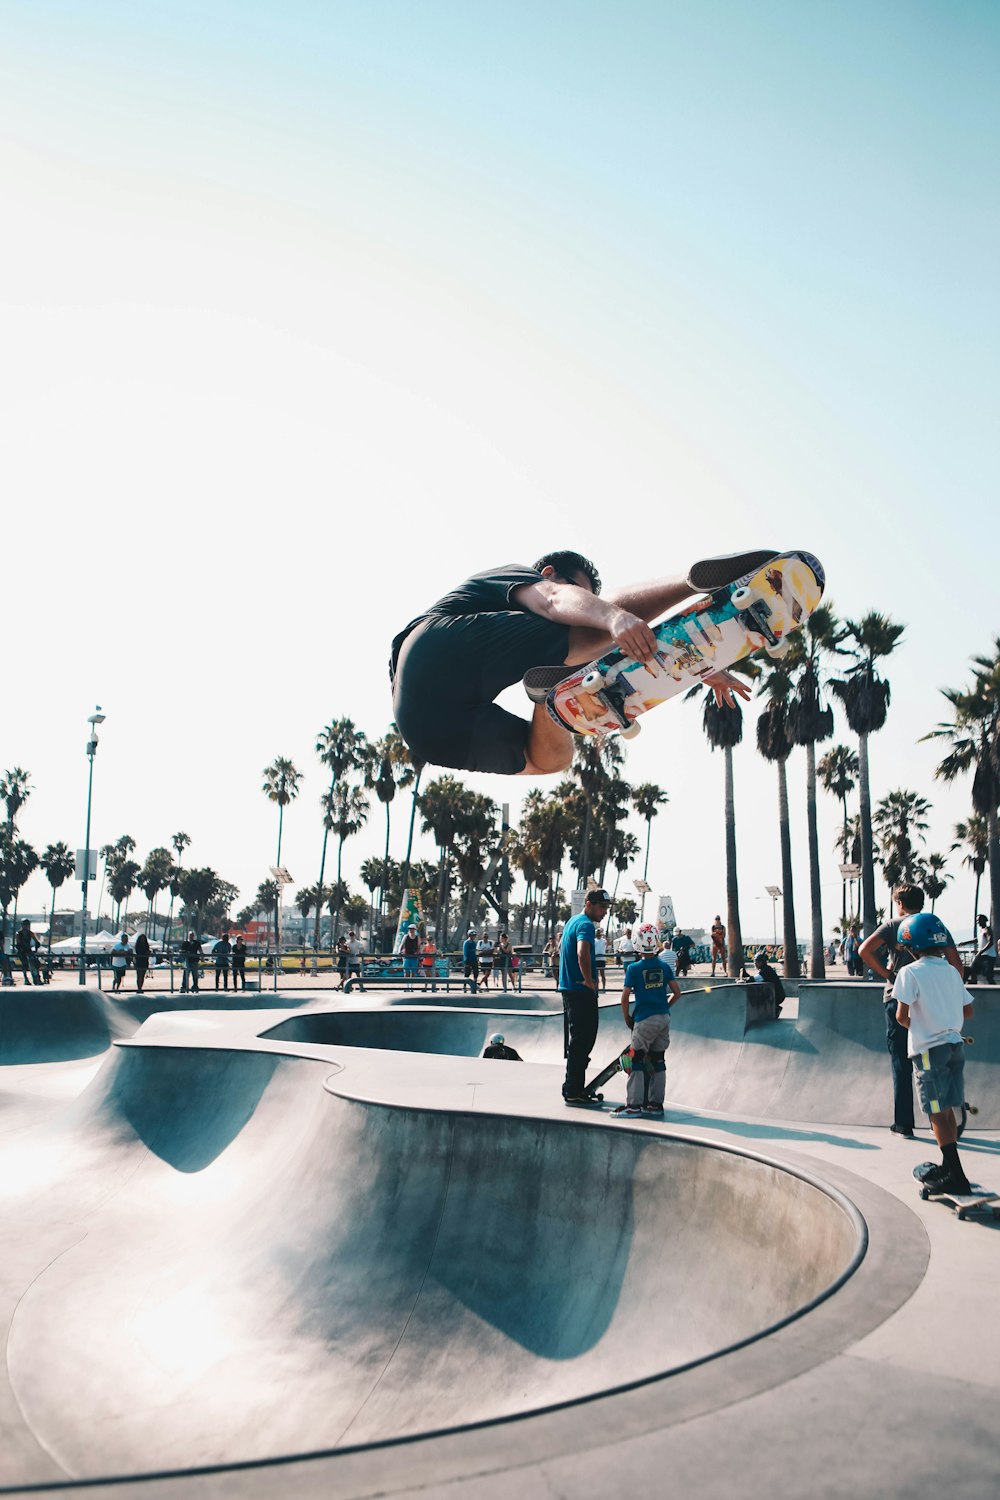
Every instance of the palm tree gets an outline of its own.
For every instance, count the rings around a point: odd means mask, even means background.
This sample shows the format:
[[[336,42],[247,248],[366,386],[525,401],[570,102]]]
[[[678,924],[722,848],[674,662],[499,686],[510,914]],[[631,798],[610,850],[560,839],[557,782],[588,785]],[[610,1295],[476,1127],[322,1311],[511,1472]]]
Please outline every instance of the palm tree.
[[[884,727],[891,696],[890,683],[877,674],[876,664],[894,652],[905,629],[904,625],[893,623],[888,616],[872,610],[858,621],[847,620],[839,651],[854,658],[854,665],[843,678],[830,683],[831,690],[842,703],[850,728],[858,736],[859,786],[860,799],[863,924],[864,935],[869,936],[876,926],[874,870],[874,843],[872,830],[868,747],[869,736]]]
[[[177,856],[175,867],[168,882],[170,894],[170,902],[168,918],[167,939],[168,943],[172,934],[174,903],[180,891],[180,883],[183,870],[183,855],[186,848],[190,846],[191,838],[182,830],[173,835],[170,842]]]
[[[848,797],[855,787],[858,770],[858,757],[847,745],[834,745],[817,763],[817,772],[824,790],[841,801],[844,845],[847,845],[847,832],[849,819],[848,806]],[[847,921],[847,882],[842,880],[842,923]],[[846,864],[850,862],[845,854],[841,863]]]
[[[989,830],[988,821],[982,814],[973,813],[967,821],[961,821],[954,826],[955,842],[952,846],[953,851],[965,846],[966,852],[963,857],[963,864],[975,873],[975,891],[971,932],[976,934],[976,920],[979,910],[979,894],[981,878],[987,866],[989,851]]]
[[[11,825],[9,821],[0,836],[0,913],[0,937],[5,945],[7,928],[7,915],[10,904],[14,901],[16,921],[16,907],[18,894],[38,866],[39,858],[34,848],[11,831]]]
[[[343,846],[346,839],[359,832],[367,820],[369,809],[369,800],[361,789],[340,781],[333,786],[328,805],[331,831],[335,832],[338,838],[336,890],[342,885],[342,862]],[[333,911],[333,927],[331,942],[336,940],[336,930],[340,909],[338,905]]]
[[[632,795],[632,804],[637,814],[647,823],[647,833],[643,874],[643,884],[648,883],[648,872],[651,836],[651,826],[653,818],[658,814],[659,809],[667,804],[669,800],[668,794],[655,784],[645,783],[634,788]],[[640,901],[640,922],[644,911],[645,892],[642,891]]]
[[[787,704],[792,685],[789,673],[784,665],[772,665],[760,688],[768,697],[768,705],[757,719],[756,736],[759,754],[776,767],[778,783],[779,839],[782,883],[784,972],[787,977],[799,978],[800,972],[795,918],[789,808],[786,763],[793,747],[787,731]]]
[[[122,905],[126,906],[126,920],[128,899],[136,885],[142,868],[132,859],[123,858],[117,863],[108,885],[109,895],[117,905],[116,926],[121,927],[122,921]]]
[[[615,885],[612,894],[612,908],[616,916],[620,916],[617,894],[621,876],[629,869],[637,855],[641,852],[641,846],[638,839],[633,834],[616,828],[611,854],[611,858],[616,871]],[[647,842],[647,858],[648,856],[648,840]]]
[[[922,841],[927,828],[927,818],[931,804],[915,792],[900,789],[887,794],[878,804],[873,814],[873,827],[879,843],[884,875],[888,886],[890,898],[894,888],[902,882],[920,883],[924,876],[923,864],[915,848],[914,839]]]
[[[281,893],[281,888],[276,880],[263,881],[258,887],[255,898],[256,910],[266,912],[266,918],[265,945],[270,947],[270,922],[272,914],[276,915],[276,909]]]
[[[12,834],[20,810],[32,791],[29,781],[30,773],[18,766],[4,772],[0,780],[0,799],[6,804],[8,833]]]
[[[276,862],[276,867],[280,867],[284,809],[298,794],[299,784],[302,779],[302,773],[297,770],[290,758],[278,757],[261,773],[264,779],[262,789],[266,796],[279,807],[279,823]]]
[[[739,705],[716,704],[713,689],[699,686],[690,690],[685,697],[703,696],[703,728],[712,750],[721,749],[724,755],[725,777],[725,828],[728,952],[728,973],[737,978],[744,961],[739,905],[733,764],[732,749],[743,740],[743,714]]]
[[[170,850],[162,846],[158,846],[150,851],[136,882],[147,898],[149,905],[149,919],[151,932],[155,934],[155,903],[157,895],[170,884],[175,867]]]
[[[457,870],[465,892],[465,909],[460,929],[466,930],[478,913],[476,909],[481,902],[483,891],[488,884],[490,871],[497,869],[494,857],[500,854],[500,844],[496,827],[498,810],[495,803],[485,795],[469,791],[463,803],[455,834],[454,847]],[[446,931],[439,942],[440,951],[445,951],[447,935]]]
[[[967,691],[944,689],[943,694],[955,711],[953,723],[939,723],[924,739],[943,739],[951,745],[951,751],[937,767],[935,775],[949,783],[969,770],[973,773],[972,800],[974,811],[986,819],[988,834],[988,858],[991,894],[991,924],[995,927],[1000,908],[1000,825],[997,820],[1000,801],[1000,637],[996,637],[993,657],[979,656],[973,658],[973,686]]]
[[[439,877],[436,912],[436,933],[439,950],[444,950],[447,936],[447,903],[446,894],[450,863],[456,834],[461,826],[464,811],[471,795],[468,789],[452,775],[446,774],[429,783],[421,799],[422,827],[424,832],[432,833],[439,850]]]
[[[952,876],[946,872],[947,856],[939,853],[932,853],[927,856],[924,879],[924,889],[931,898],[931,911],[934,912],[936,901],[944,892]]]
[[[193,926],[200,938],[203,929],[206,909],[219,897],[221,881],[216,872],[209,867],[187,869],[183,875],[181,885],[181,896]]]
[[[76,866],[75,857],[66,843],[60,841],[45,848],[39,862],[40,866],[44,872],[52,890],[52,897],[47,946],[49,958],[51,957],[52,934],[55,914],[56,892],[69,877],[74,874]]]
[[[390,810],[397,788],[404,788],[414,783],[417,774],[410,762],[405,743],[393,723],[384,737],[374,744],[366,776],[366,785],[374,789],[379,800],[385,808],[385,832],[384,861],[388,865],[390,837]],[[380,951],[384,951],[384,888],[380,886],[379,919]]]
[[[835,651],[843,634],[830,603],[817,606],[810,617],[805,631],[794,635],[788,660],[790,666],[798,665],[793,693],[788,704],[787,728],[792,744],[805,746],[807,770],[807,822],[810,880],[811,935],[810,949],[810,978],[825,979],[824,936],[817,822],[816,765],[815,744],[832,737],[834,724],[833,711],[823,703],[822,657],[824,653]]]
[[[599,861],[591,855],[590,847],[595,807],[601,798],[608,793],[613,774],[624,765],[624,752],[618,737],[602,739],[586,735],[575,740],[571,774],[578,779],[583,799],[583,827],[577,867],[581,886],[585,885],[587,878]]]
[[[327,792],[321,799],[323,833],[320,869],[317,885],[322,886],[325,880],[325,868],[330,828],[329,813],[334,787],[353,771],[364,769],[369,761],[369,749],[366,735],[358,729],[349,717],[342,717],[327,724],[317,735],[315,750],[320,762],[330,772],[330,784]],[[317,905],[314,932],[314,971],[317,963],[321,908]]]

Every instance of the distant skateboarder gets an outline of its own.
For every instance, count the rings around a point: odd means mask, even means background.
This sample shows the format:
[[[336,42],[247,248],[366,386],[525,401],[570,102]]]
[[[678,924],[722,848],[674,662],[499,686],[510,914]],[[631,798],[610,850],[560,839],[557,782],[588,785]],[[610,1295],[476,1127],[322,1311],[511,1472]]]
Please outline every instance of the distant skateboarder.
[[[933,1193],[968,1194],[971,1189],[957,1152],[958,1128],[955,1112],[964,1104],[964,1048],[962,1040],[962,1022],[972,1016],[973,1007],[962,980],[946,956],[954,941],[937,916],[923,912],[903,918],[898,927],[897,942],[911,957],[910,965],[902,967],[893,985],[897,1021],[908,1037],[908,1054],[914,1068],[919,1096],[942,1154],[942,1164],[919,1172],[922,1183]]]
[[[693,594],[724,586],[776,556],[773,548],[695,562],[687,575],[627,587],[601,599],[601,582],[594,564],[574,550],[545,553],[534,565],[508,564],[472,576],[410,623],[393,639],[390,666],[395,720],[414,757],[435,765],[512,775],[541,775],[565,771],[572,759],[573,735],[552,720],[544,705],[545,694],[568,666],[585,664],[615,646],[637,660],[648,660],[658,644],[649,623]],[[501,691],[533,670],[551,668],[544,685],[539,678],[528,691],[536,705],[530,722],[506,711],[494,701]],[[707,677],[719,700],[732,704],[734,692],[748,698],[749,688],[726,671]]]
[[[894,1103],[894,1119],[890,1132],[912,1139],[914,1131],[913,1086],[912,1068],[908,1048],[908,1032],[898,1021],[894,987],[896,977],[903,968],[913,962],[913,953],[898,942],[897,934],[901,921],[891,921],[882,924],[861,944],[857,960],[885,981],[884,998],[888,1048],[892,1068]],[[895,888],[893,895],[899,918],[903,920],[922,911],[925,898],[923,890],[915,885],[905,884]],[[962,962],[950,933],[942,952],[961,979],[963,975]]]
[[[523,1060],[514,1048],[506,1045],[504,1036],[500,1033],[494,1033],[491,1037],[488,1045],[484,1051],[483,1057],[488,1059],[509,1060]]]

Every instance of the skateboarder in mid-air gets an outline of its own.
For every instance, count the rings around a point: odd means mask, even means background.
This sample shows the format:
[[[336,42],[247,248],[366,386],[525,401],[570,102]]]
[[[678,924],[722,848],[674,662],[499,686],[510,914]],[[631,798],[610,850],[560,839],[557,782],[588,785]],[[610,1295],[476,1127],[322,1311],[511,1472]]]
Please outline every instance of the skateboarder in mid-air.
[[[914,956],[915,961],[901,969],[892,986],[898,1024],[907,1030],[909,1056],[912,1061],[920,1100],[942,1153],[942,1164],[917,1171],[923,1184],[932,1192],[964,1195],[971,1190],[958,1154],[956,1109],[961,1109],[964,1101],[964,1048],[962,1038],[963,1020],[971,1017],[973,1009],[968,993],[946,953],[952,942],[949,932],[935,915],[921,912],[905,917],[898,925],[897,942]]]
[[[758,568],[777,554],[773,548],[696,561],[687,575],[634,585],[600,598],[601,581],[593,564],[576,551],[547,552],[530,567],[513,563],[472,576],[407,625],[393,640],[390,667],[395,721],[413,756],[423,762],[464,770],[516,775],[552,774],[566,770],[572,761],[573,736],[549,716],[543,699],[570,666],[586,664],[615,646],[638,661],[649,661],[658,644],[649,623],[693,594],[712,591]],[[500,692],[521,678],[536,706],[530,721],[508,712],[494,701]],[[705,678],[721,702],[734,703],[734,692],[748,698],[749,688],[724,670]]]

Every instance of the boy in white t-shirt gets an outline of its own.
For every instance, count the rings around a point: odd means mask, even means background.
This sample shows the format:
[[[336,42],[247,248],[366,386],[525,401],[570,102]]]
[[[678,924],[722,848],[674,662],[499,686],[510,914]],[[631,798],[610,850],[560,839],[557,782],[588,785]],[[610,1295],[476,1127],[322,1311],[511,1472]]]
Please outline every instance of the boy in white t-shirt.
[[[964,1099],[964,1047],[962,1039],[963,1020],[971,1017],[973,1008],[964,984],[944,954],[951,941],[946,928],[934,914],[920,912],[903,918],[898,927],[896,943],[914,953],[916,961],[900,969],[891,992],[897,1004],[896,1019],[908,1032],[908,1055],[912,1061],[920,1101],[930,1120],[931,1128],[942,1153],[942,1163],[919,1175],[926,1186],[936,1192],[963,1194],[971,1190],[958,1155],[956,1108],[961,1109]]]

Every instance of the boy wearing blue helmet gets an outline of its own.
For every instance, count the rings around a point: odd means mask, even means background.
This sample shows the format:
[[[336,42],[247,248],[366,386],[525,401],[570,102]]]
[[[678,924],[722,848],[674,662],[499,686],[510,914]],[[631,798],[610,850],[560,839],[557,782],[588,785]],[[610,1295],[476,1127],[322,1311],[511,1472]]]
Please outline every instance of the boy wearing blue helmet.
[[[898,925],[897,942],[914,955],[914,962],[900,969],[893,986],[897,1022],[908,1031],[908,1055],[912,1061],[920,1101],[930,1120],[931,1127],[942,1154],[942,1164],[919,1174],[931,1191],[958,1194],[971,1191],[958,1155],[956,1110],[964,1101],[964,1048],[962,1040],[963,1019],[971,1017],[973,1008],[963,982],[948,960],[947,950],[951,944],[950,934],[937,917],[927,912],[905,917]]]

